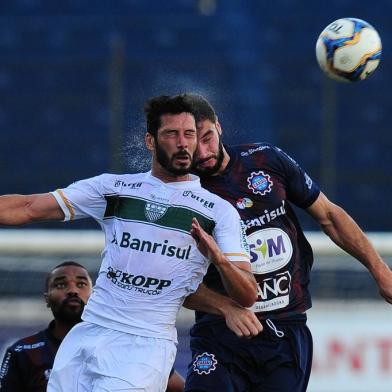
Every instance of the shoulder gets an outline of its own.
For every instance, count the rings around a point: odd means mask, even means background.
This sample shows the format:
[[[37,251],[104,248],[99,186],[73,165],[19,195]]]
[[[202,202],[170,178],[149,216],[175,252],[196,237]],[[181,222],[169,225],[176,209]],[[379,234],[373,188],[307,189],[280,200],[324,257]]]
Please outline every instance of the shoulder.
[[[287,153],[281,148],[277,146],[270,143],[253,143],[251,144],[247,144],[236,146],[231,147],[233,151],[237,151],[237,156],[243,161],[247,160],[254,163],[256,162],[271,166],[277,165],[279,166],[283,164],[288,165],[286,164],[298,166],[298,163]]]
[[[250,157],[254,157],[253,158],[273,152],[276,148],[275,146],[269,143],[263,142],[258,143],[250,143],[238,145],[229,146],[228,149],[229,153],[232,152],[237,154],[241,158]]]
[[[103,184],[115,187],[125,186],[129,186],[133,183],[138,182],[144,182],[146,178],[146,173],[128,174],[120,174],[104,173],[90,179],[95,179],[99,181]]]
[[[199,191],[195,194],[196,198],[203,202],[203,206],[213,211],[215,215],[220,216],[224,212],[232,210],[236,211],[234,207],[226,200],[220,196],[202,187]]]
[[[94,189],[100,192],[107,193],[117,193],[120,189],[125,188],[134,188],[141,187],[141,184],[146,181],[146,173],[130,174],[120,174],[104,173],[93,177],[91,177],[83,180],[77,181],[72,185],[79,187],[84,187],[88,189]]]
[[[46,345],[46,340],[44,331],[41,331],[37,333],[20,339],[14,343],[10,346],[9,346],[8,350],[14,353],[19,353],[38,349]]]
[[[225,200],[216,194],[210,191],[200,184],[198,176],[196,177],[198,182],[196,187],[194,184],[193,187],[188,189],[181,189],[181,197],[185,204],[201,213],[205,212],[208,215],[216,215],[217,211],[221,211],[222,208],[229,206],[231,207],[230,203]]]
[[[125,174],[110,174],[106,173],[102,175],[102,180],[103,184],[107,187],[109,186],[116,190],[120,188],[133,189],[140,188],[143,183],[147,182],[147,177],[148,179],[147,173]]]

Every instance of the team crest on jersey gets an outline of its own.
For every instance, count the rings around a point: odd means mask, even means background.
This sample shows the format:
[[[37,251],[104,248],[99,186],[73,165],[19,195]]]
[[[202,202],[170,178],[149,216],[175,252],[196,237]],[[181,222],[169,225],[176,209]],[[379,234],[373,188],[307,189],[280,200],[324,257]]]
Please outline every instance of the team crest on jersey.
[[[164,205],[156,203],[147,202],[145,206],[145,215],[147,219],[151,222],[154,222],[163,217],[166,213],[168,209],[168,207]]]
[[[248,187],[254,194],[258,194],[262,196],[263,196],[268,193],[271,192],[273,184],[272,180],[271,180],[270,176],[262,171],[257,171],[259,172],[252,172],[250,177],[247,178],[248,186]]]
[[[242,210],[247,208],[251,208],[253,206],[253,202],[251,199],[244,197],[243,198],[239,198],[236,202],[236,204],[237,208]]]
[[[215,358],[214,354],[210,354],[206,352],[205,352],[195,357],[193,364],[193,369],[198,375],[204,374],[208,375],[209,374],[216,369],[217,361]]]

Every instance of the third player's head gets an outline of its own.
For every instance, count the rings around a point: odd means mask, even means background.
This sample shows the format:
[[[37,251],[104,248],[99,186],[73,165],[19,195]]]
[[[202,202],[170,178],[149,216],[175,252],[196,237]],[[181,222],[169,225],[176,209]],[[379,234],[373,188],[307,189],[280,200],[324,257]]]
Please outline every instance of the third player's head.
[[[145,111],[147,123],[147,131],[145,139],[147,148],[152,152],[152,168],[153,174],[158,175],[161,179],[170,181],[184,178],[191,170],[194,154],[197,147],[197,137],[195,120],[191,104],[184,99],[184,95],[179,95],[175,96],[161,96],[150,99],[145,106]]]
[[[55,320],[63,324],[72,326],[81,321],[81,315],[85,305],[92,292],[92,281],[86,269],[81,265],[73,261],[66,261],[57,266],[47,275],[46,284],[46,291],[44,295],[48,307],[52,310]]]
[[[198,137],[198,145],[193,164],[193,171],[200,176],[212,175],[220,173],[226,166],[229,158],[223,146],[221,138],[222,132],[221,127],[216,114],[210,103],[203,96],[192,94],[186,94],[186,98],[192,107],[193,108],[196,121]]]

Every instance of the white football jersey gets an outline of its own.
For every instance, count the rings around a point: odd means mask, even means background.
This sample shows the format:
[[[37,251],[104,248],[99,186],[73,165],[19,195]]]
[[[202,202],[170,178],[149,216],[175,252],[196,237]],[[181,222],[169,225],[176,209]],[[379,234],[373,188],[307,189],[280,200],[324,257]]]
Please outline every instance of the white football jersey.
[[[83,320],[128,333],[176,340],[175,322],[178,311],[187,295],[196,290],[208,268],[209,262],[198,250],[195,241],[190,234],[192,218],[196,217],[203,229],[214,237],[221,250],[230,261],[249,262],[248,246],[238,213],[228,202],[202,188],[198,177],[192,175],[192,180],[172,183],[165,183],[148,173],[119,175],[105,174],[77,182],[64,189],[60,189],[52,193],[65,214],[65,220],[69,220],[92,217],[99,223],[105,235],[105,247],[102,254],[102,263],[94,289],[82,316]]]

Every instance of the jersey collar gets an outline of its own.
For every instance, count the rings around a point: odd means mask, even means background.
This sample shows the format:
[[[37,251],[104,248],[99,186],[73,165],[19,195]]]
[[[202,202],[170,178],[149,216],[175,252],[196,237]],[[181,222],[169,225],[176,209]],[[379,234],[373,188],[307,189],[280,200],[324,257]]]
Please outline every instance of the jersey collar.
[[[49,324],[46,330],[44,331],[48,338],[50,340],[57,346],[59,346],[62,340],[61,340],[57,338],[53,335],[53,331],[55,324],[55,320],[52,320]]]
[[[146,180],[152,183],[166,186],[170,188],[177,189],[196,189],[201,187],[200,182],[200,178],[197,176],[193,174],[189,174],[191,180],[187,181],[183,181],[166,183],[151,174],[151,170],[146,173]]]

